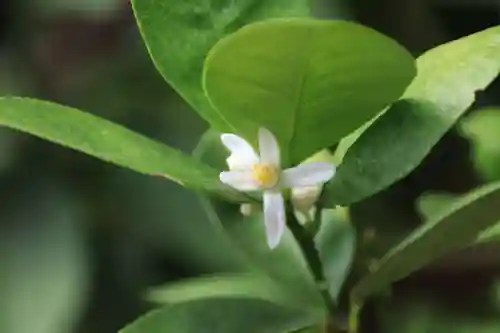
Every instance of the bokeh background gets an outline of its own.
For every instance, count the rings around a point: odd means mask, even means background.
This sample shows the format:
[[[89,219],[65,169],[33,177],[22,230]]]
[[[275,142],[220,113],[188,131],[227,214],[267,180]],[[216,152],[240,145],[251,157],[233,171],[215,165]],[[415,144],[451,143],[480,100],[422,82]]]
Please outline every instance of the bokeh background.
[[[234,269],[238,264],[208,223],[196,195],[166,180],[137,174],[9,129],[0,128],[0,333],[113,333],[151,307],[143,298],[146,287],[215,271]],[[0,4],[0,94],[37,97],[76,107],[119,123],[189,153],[207,126],[160,77],[149,58],[134,21],[129,2],[124,0],[3,0]],[[314,2],[315,16],[356,20],[395,38],[417,56],[429,48],[500,23],[500,2],[495,0],[318,0]],[[362,219],[366,215],[385,220],[400,220],[410,224],[420,223],[414,202],[424,191],[437,190],[462,193],[484,181],[471,163],[470,143],[452,130],[416,171],[384,192],[353,207],[353,217]],[[500,105],[499,87],[496,82],[485,92],[480,92],[474,110],[482,106]],[[471,281],[466,273],[453,280],[453,285]]]

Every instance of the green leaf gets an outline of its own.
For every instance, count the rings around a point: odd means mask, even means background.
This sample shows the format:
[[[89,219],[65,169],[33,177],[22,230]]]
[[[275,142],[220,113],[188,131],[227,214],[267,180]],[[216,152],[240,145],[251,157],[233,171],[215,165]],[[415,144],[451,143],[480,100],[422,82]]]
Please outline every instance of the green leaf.
[[[276,295],[281,295],[277,298],[288,299],[293,304],[299,304],[305,308],[317,309],[320,313],[324,311],[324,304],[313,277],[298,245],[291,232],[287,229],[278,247],[271,251],[267,245],[263,220],[261,212],[249,217],[245,217],[240,213],[238,205],[230,204],[214,199],[209,199],[201,196],[201,201],[210,220],[218,231],[227,237],[234,247],[234,252],[239,254],[242,262],[246,263],[249,271],[260,274],[273,282]],[[225,160],[228,154],[220,141],[220,134],[211,130],[204,135],[195,151],[194,155],[210,165],[220,169],[224,167]]]
[[[180,152],[158,142],[147,138],[111,122],[76,109],[45,101],[23,98],[0,98],[0,125],[7,126],[85,153],[111,163],[134,170],[141,173],[168,178],[184,186],[196,189],[212,191],[233,199],[244,200],[244,196],[226,186],[222,185],[218,178],[218,172],[206,165]]]
[[[416,204],[418,210],[425,220],[433,219],[432,218],[439,215],[449,207],[454,201],[458,200],[458,196],[456,194],[436,192],[437,193],[426,193],[418,198]]]
[[[418,166],[432,148],[470,106],[474,101],[476,91],[485,89],[500,72],[500,28],[492,28],[438,47],[427,52],[417,59],[418,75],[405,93],[403,99],[393,105],[367,128],[348,150],[336,175],[327,186],[327,197],[332,205],[348,205],[361,200],[382,190],[407,175]]]
[[[405,239],[389,251],[355,287],[352,291],[352,297],[355,303],[359,304],[367,297],[381,290],[392,283],[405,277],[444,255],[468,246],[474,242],[480,233],[497,222],[500,215],[500,207],[498,203],[500,199],[500,183],[493,183],[473,191],[454,203],[438,216],[429,221],[413,232]]]
[[[500,138],[500,109],[496,108],[488,108],[475,111],[471,116],[465,118],[460,124],[460,128],[463,135],[471,141],[472,151],[471,157],[476,169],[483,178],[488,181],[495,181],[500,180],[500,144],[499,146]]]
[[[251,273],[230,273],[232,274],[215,275],[182,280],[183,281],[170,283],[164,286],[154,288],[149,292],[147,297],[149,300],[157,303],[170,304],[194,300],[214,298],[247,298],[260,299],[282,304],[287,305],[289,300],[283,300],[283,295],[276,292],[276,287],[272,281],[261,274]]]
[[[248,25],[217,43],[210,52],[205,63],[204,84],[209,99],[221,114],[231,125],[235,132],[254,142],[260,125],[266,127],[275,134],[280,144],[285,160],[292,164],[300,162],[317,151],[334,144],[400,97],[415,75],[414,59],[405,49],[391,39],[369,28],[350,22],[294,18],[296,19],[274,19]]]
[[[266,333],[289,332],[306,327],[323,319],[304,311],[283,307],[261,300],[239,299],[216,299],[210,300],[195,301],[180,303],[153,311],[147,314],[120,331],[120,333],[202,333],[208,332],[227,333]]]
[[[347,219],[343,207],[336,210],[323,210],[322,224],[315,239],[316,246],[323,266],[323,270],[331,297],[336,300],[338,297],[344,282],[349,272],[354,256],[356,237],[354,228]]]
[[[432,220],[433,216],[437,216],[447,209],[462,197],[454,194],[446,193],[427,193],[418,198],[417,206],[422,215],[428,220]],[[500,216],[498,216],[499,222],[489,227],[480,233],[475,244],[479,243],[498,242],[500,239]],[[489,258],[495,261],[497,261],[496,255]],[[491,213],[495,215],[495,212]]]
[[[222,116],[215,111],[208,101],[202,89],[201,81],[203,62],[210,49],[219,39],[244,25],[252,22],[274,17],[309,16],[309,0],[185,0],[181,1],[159,0],[132,0],[133,9],[141,32],[151,56],[158,70],[166,80],[206,120],[214,127],[221,131],[228,131],[230,128]]]

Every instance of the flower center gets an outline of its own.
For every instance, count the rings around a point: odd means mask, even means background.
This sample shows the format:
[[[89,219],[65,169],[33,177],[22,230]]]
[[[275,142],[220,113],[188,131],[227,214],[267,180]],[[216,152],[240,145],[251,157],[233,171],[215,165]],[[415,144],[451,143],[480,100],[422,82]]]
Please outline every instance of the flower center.
[[[275,167],[271,165],[261,164],[254,164],[252,167],[253,178],[258,184],[262,188],[270,188],[276,185],[279,179],[279,170]]]

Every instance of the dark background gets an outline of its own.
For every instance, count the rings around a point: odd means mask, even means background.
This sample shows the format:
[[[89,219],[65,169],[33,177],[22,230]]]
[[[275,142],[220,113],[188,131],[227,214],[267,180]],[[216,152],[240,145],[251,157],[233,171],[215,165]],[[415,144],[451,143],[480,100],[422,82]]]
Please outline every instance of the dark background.
[[[231,254],[223,251],[218,237],[209,226],[195,195],[168,181],[140,175],[9,129],[0,128],[0,333],[113,333],[150,307],[142,298],[146,287],[189,276],[234,268],[237,264]],[[122,0],[5,0],[0,3],[0,94],[30,96],[70,105],[112,120],[189,153],[207,126],[167,85],[153,67],[136,27],[129,3]],[[353,19],[370,26],[396,39],[416,55],[439,44],[498,24],[500,20],[500,2],[484,0],[322,0],[315,2],[316,16]],[[419,223],[414,209],[415,199],[425,190],[436,189],[460,193],[478,185],[479,180],[470,163],[468,143],[452,130],[433,151],[422,166],[408,177],[383,193],[356,206],[361,215],[376,212],[381,219],[388,215]],[[498,83],[478,97],[478,106],[499,104]],[[385,209],[389,201],[392,212]]]

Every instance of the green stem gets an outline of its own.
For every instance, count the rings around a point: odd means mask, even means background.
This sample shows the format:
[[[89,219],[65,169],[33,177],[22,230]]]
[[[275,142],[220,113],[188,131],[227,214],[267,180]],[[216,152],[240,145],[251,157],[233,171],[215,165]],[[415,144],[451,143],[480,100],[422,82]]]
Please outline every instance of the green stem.
[[[293,213],[293,208],[290,206],[287,210],[289,212],[287,219],[289,228],[301,248],[305,258],[313,274],[317,286],[319,286],[319,290],[324,301],[329,311],[333,311],[333,304],[327,288],[324,287],[325,282],[325,278],[319,254],[314,243],[313,235],[311,235],[311,232],[301,226],[297,220]]]

